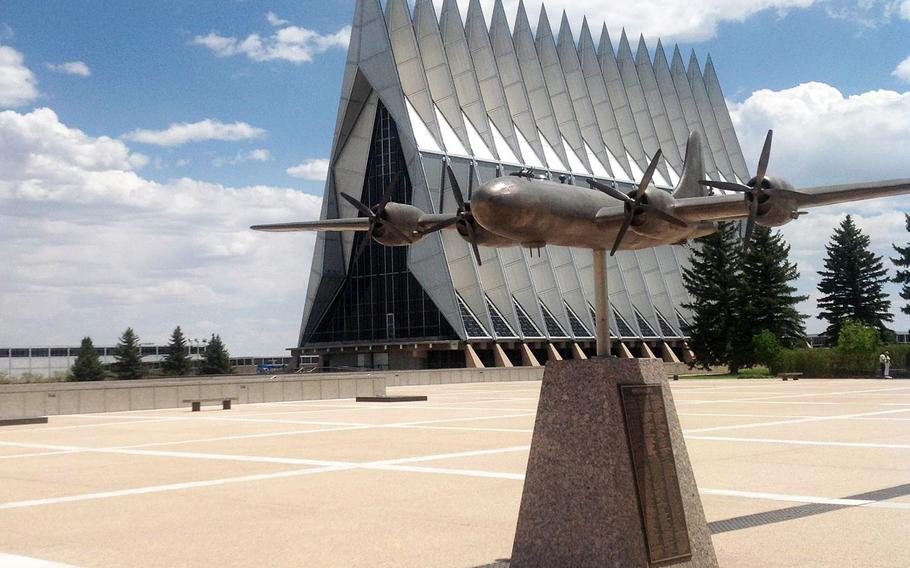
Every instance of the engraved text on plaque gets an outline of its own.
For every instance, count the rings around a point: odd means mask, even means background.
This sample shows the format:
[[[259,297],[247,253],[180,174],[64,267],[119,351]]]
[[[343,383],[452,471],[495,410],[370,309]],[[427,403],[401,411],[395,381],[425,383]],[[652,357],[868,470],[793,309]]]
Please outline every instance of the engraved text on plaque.
[[[676,469],[661,385],[621,385],[620,390],[631,454],[633,469],[650,564],[665,564],[690,558],[691,551],[684,509]]]

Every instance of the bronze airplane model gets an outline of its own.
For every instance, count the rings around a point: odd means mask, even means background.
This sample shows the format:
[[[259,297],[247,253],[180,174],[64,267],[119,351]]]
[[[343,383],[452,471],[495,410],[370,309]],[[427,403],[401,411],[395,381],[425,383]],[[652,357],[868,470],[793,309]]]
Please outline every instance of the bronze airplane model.
[[[627,194],[613,186],[590,178],[586,181],[592,189],[556,182],[527,169],[482,183],[473,193],[469,202],[465,201],[451,167],[447,165],[447,177],[458,207],[454,214],[429,214],[411,205],[391,202],[389,197],[398,184],[398,175],[391,181],[378,205],[369,206],[342,191],[341,196],[360,211],[361,217],[251,226],[257,231],[367,231],[353,259],[359,258],[372,239],[385,246],[408,246],[437,231],[454,229],[473,249],[476,262],[480,264],[478,246],[540,248],[548,244],[591,249],[594,253],[598,355],[608,355],[610,351],[607,317],[606,263],[605,251],[634,250],[686,242],[715,232],[717,222],[746,219],[744,242],[747,246],[756,224],[776,228],[799,218],[806,208],[910,193],[910,179],[802,188],[797,189],[783,179],[766,175],[773,132],[768,131],[754,177],[745,184],[705,179],[700,136],[693,131],[688,138],[682,177],[671,193],[650,185],[662,152],[658,150],[636,188]],[[711,195],[710,187],[737,194]]]

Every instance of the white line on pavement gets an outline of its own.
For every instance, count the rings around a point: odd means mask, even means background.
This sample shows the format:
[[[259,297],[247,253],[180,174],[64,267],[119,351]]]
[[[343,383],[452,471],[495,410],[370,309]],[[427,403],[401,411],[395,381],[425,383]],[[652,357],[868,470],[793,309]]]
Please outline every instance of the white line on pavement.
[[[910,510],[910,503],[902,502],[829,498],[814,496],[806,496],[745,491],[703,488],[698,491],[706,495],[726,496],[765,500],[838,505]]]
[[[887,449],[910,449],[910,444],[883,444],[851,442],[839,442],[807,440],[778,439],[758,438],[730,437],[693,435],[685,435],[686,440],[720,441],[725,442],[761,443],[772,444],[822,446]]]
[[[844,415],[822,416],[793,419],[735,425],[731,425],[684,430],[684,434],[742,429],[770,426],[826,421],[874,416],[906,412],[910,412],[910,408],[904,409],[870,412],[866,413],[857,413]]]

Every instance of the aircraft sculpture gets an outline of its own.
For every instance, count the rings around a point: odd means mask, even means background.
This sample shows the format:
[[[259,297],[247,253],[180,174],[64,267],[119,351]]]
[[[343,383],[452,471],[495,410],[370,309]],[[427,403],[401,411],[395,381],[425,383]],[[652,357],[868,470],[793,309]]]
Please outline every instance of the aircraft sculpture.
[[[451,167],[447,165],[447,177],[458,207],[454,214],[429,214],[411,205],[391,202],[389,197],[398,184],[397,175],[387,187],[379,204],[370,207],[342,191],[341,195],[364,215],[356,218],[333,219],[252,226],[253,230],[277,232],[298,231],[367,231],[354,257],[359,258],[372,239],[385,246],[408,246],[439,230],[454,230],[471,245],[477,264],[481,263],[478,246],[540,248],[548,244],[591,249],[594,255],[597,355],[606,357],[610,352],[607,312],[606,251],[633,250],[686,242],[716,232],[717,222],[747,219],[743,245],[747,247],[756,224],[776,228],[799,218],[806,208],[910,193],[910,179],[803,188],[797,189],[783,179],[766,175],[773,132],[768,131],[754,177],[745,184],[705,179],[700,135],[693,131],[688,138],[682,175],[672,193],[650,185],[662,151],[657,151],[636,188],[627,194],[612,185],[588,178],[590,189],[558,182],[527,169],[485,182],[474,191],[469,202],[464,198]],[[711,195],[711,187],[735,194]]]

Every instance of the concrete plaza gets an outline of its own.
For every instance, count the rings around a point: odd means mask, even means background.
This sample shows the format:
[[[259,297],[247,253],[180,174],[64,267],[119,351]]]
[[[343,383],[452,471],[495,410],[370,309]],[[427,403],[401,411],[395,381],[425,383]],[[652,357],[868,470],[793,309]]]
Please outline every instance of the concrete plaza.
[[[251,404],[190,414],[189,409],[144,411],[52,417],[49,424],[0,428],[0,567],[72,565],[77,567],[276,566],[485,566],[510,555],[540,382],[514,382],[389,388],[389,394],[427,394],[428,402],[367,404],[344,400]],[[803,380],[794,382],[767,380],[686,380],[671,384],[721,567],[910,566],[910,381]]]

